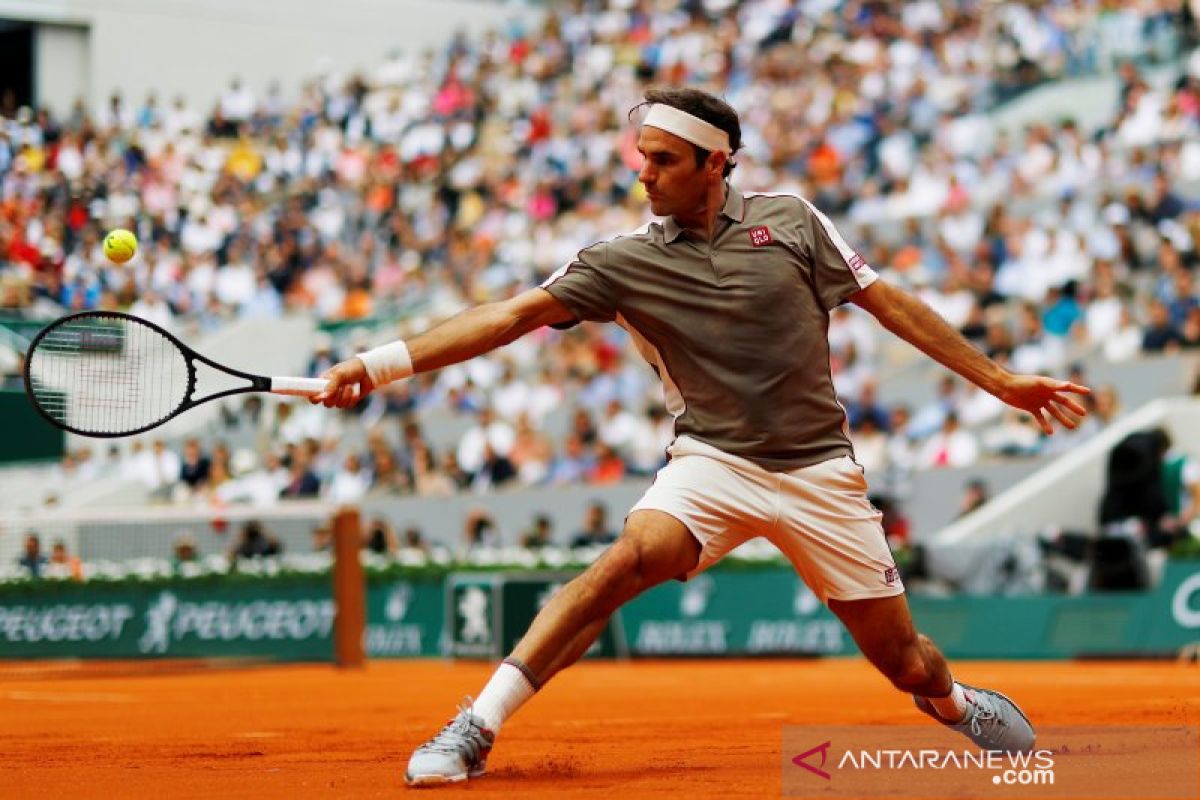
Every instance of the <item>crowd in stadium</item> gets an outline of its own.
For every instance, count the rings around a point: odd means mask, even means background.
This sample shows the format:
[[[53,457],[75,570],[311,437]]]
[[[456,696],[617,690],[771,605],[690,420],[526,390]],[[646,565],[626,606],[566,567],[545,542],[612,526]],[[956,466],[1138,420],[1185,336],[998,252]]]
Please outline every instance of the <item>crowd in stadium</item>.
[[[1068,375],[1078,355],[1098,350],[1112,361],[1200,346],[1200,294],[1196,281],[1200,227],[1200,49],[1178,82],[1155,85],[1134,62],[1165,58],[1194,45],[1195,24],[1181,3],[1073,0],[1034,6],[1021,3],[911,2],[897,14],[882,2],[701,2],[670,4],[615,0],[551,10],[540,26],[390,58],[370,75],[312,81],[295,101],[274,90],[261,97],[235,79],[212,109],[197,109],[185,98],[113,98],[100,109],[79,105],[66,117],[0,103],[0,308],[52,316],[66,310],[114,307],[193,334],[238,319],[309,313],[340,333],[322,338],[308,368],[314,375],[358,349],[534,285],[589,243],[639,226],[648,214],[636,175],[635,131],[625,117],[651,83],[682,83],[717,89],[741,112],[745,145],[732,180],[742,191],[797,191],[834,215],[847,237],[885,278],[909,286],[989,355],[1019,370]],[[271,431],[256,448],[232,450],[219,439],[138,445],[130,453],[70,453],[62,469],[69,478],[114,467],[162,499],[210,498],[220,502],[315,496],[350,502],[370,492],[433,495],[507,485],[605,484],[658,469],[672,430],[656,382],[618,327],[584,324],[567,332],[542,330],[494,355],[388,388],[352,414],[254,401],[226,412],[225,426]],[[829,330],[836,388],[848,413],[857,455],[869,472],[969,465],[988,455],[1030,455],[1052,445],[1031,422],[981,391],[947,378],[933,401],[917,407],[881,403],[877,393],[887,366],[883,335],[863,314],[845,307],[834,313]],[[1031,85],[1117,67],[1120,100],[1102,126],[1093,131],[1067,118],[1006,134],[987,112]],[[470,415],[476,420],[454,447],[435,447],[422,432],[422,416],[435,410]],[[104,229],[120,225],[138,233],[140,256],[124,269],[107,264],[98,246]],[[1100,386],[1084,429],[1052,443],[1065,449],[1113,419],[1121,405],[1114,389]],[[574,409],[569,434],[554,440],[542,430],[545,416],[566,405]],[[373,424],[365,448],[346,452],[340,432],[356,419]]]

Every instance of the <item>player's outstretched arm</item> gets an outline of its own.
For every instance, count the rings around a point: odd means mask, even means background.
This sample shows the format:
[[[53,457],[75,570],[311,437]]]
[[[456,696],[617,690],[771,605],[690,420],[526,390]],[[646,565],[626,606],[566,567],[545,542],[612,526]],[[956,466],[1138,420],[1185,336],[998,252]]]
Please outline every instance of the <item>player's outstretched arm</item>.
[[[398,372],[402,375],[434,370],[475,357],[507,344],[527,333],[545,325],[564,323],[575,319],[571,312],[543,288],[534,288],[508,300],[473,307],[437,325],[403,344],[410,364]],[[332,367],[323,377],[330,381],[326,390],[312,398],[312,403],[321,403],[327,407],[349,407],[377,387],[363,358],[356,356]]]
[[[1053,432],[1051,417],[1067,428],[1074,429],[1087,411],[1071,394],[1090,394],[1087,387],[1042,376],[1014,374],[1006,370],[973,347],[966,339],[920,299],[881,280],[876,281],[850,297],[851,301],[873,314],[885,328],[904,339],[935,360],[1012,406],[1029,412],[1047,435]]]

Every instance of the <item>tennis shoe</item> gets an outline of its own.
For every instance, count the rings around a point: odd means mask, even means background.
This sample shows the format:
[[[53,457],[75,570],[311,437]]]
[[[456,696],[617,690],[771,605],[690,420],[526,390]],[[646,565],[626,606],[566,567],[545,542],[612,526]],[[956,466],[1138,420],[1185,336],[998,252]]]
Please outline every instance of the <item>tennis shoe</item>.
[[[467,696],[465,704],[459,707],[459,712],[438,734],[415,750],[410,759],[405,776],[406,783],[411,786],[426,786],[459,782],[482,776],[486,769],[486,760],[494,742],[495,734],[485,727],[484,720],[472,713],[472,699]]]
[[[961,685],[966,699],[967,715],[958,723],[948,721],[939,715],[927,698],[914,695],[914,701],[920,710],[947,726],[965,735],[984,750],[1011,752],[1029,752],[1034,748],[1036,734],[1029,720],[1015,703],[1000,692]]]

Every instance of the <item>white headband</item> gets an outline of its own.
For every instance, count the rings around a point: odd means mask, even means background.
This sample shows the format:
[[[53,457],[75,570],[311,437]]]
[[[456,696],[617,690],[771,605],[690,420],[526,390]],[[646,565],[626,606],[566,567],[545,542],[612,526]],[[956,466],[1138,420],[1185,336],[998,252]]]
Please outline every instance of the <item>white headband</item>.
[[[643,122],[643,126],[654,127],[673,134],[705,150],[724,152],[727,156],[732,154],[727,133],[719,128],[686,112],[672,106],[659,103],[652,105]]]

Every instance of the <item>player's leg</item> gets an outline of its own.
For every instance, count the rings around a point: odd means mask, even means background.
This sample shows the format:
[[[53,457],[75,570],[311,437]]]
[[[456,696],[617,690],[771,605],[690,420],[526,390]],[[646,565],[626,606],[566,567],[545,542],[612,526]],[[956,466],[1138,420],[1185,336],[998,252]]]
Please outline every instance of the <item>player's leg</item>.
[[[931,641],[915,630],[900,580],[880,524],[880,513],[867,501],[867,484],[862,469],[848,457],[839,457],[791,472],[780,483],[781,524],[769,535],[788,557],[812,590],[837,614],[869,661],[897,687],[913,694],[919,709],[969,735],[978,744],[990,749],[1029,749],[1035,737],[1031,726],[1016,705],[999,693],[956,685],[941,653]]]
[[[615,609],[650,587],[693,571],[699,560],[701,544],[677,518],[656,509],[631,512],[621,537],[583,573],[567,584],[543,607],[511,655],[498,668],[471,707],[463,709],[449,725],[412,755],[405,775],[408,783],[418,785],[459,781],[483,774],[493,740],[504,721],[560,670],[575,662],[594,641]]]
[[[916,631],[904,595],[852,600],[829,599],[828,605],[849,631],[865,657],[900,690],[912,694],[919,708],[939,721],[961,731],[983,748],[1023,752],[1032,749],[1036,738],[1031,724],[1016,704],[998,692],[968,686],[955,682],[943,655],[929,638]]]
[[[939,698],[950,695],[953,681],[944,657],[931,640],[915,630],[904,594],[894,596],[846,601],[830,599],[827,605],[848,630],[864,656],[873,665],[900,690],[924,697]],[[947,717],[954,713],[955,708],[944,706]],[[959,719],[966,709],[959,709]]]
[[[540,611],[509,657],[524,664],[542,685],[558,671],[575,662],[592,644],[613,612],[622,605],[651,587],[686,574],[698,564],[701,546],[685,525],[673,516],[658,510],[641,510],[630,513],[621,536],[594,564],[558,591]]]

